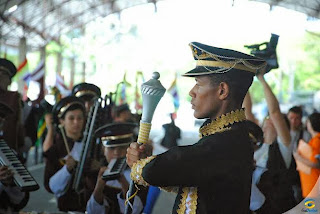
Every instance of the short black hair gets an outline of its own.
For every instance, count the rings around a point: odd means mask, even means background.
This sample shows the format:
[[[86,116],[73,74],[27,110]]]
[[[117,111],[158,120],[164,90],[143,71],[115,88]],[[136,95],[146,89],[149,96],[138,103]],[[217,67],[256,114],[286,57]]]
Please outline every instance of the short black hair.
[[[126,112],[127,111],[131,112],[131,111],[128,104],[127,103],[123,103],[125,104],[122,104],[118,106],[115,107],[116,115],[117,116],[119,116],[122,112]]]
[[[290,112],[294,112],[292,113],[299,114],[302,118],[302,114],[303,112],[301,106],[294,106],[290,108],[288,112],[289,113]]]
[[[242,103],[244,98],[247,93],[248,90],[251,85],[253,80],[254,74],[246,71],[235,69],[231,69],[231,70],[225,73],[220,73],[210,74],[208,75],[213,86],[215,86],[223,82],[227,83],[230,89],[230,94],[232,99],[237,103],[243,104]]]
[[[320,113],[316,112],[314,114],[313,112],[310,116],[309,114],[308,120],[309,120],[312,127],[314,131],[319,132],[320,132]]]

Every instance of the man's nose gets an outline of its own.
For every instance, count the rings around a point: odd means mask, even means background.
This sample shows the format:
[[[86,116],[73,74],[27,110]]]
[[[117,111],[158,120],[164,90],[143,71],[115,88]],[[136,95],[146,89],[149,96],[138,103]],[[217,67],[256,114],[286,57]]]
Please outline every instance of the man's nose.
[[[119,148],[115,148],[114,150],[114,154],[119,154],[119,150],[120,152]]]
[[[76,124],[80,124],[82,121],[82,119],[75,119],[74,122]]]
[[[189,96],[193,97],[191,98],[195,97],[194,88],[194,86],[189,92]]]

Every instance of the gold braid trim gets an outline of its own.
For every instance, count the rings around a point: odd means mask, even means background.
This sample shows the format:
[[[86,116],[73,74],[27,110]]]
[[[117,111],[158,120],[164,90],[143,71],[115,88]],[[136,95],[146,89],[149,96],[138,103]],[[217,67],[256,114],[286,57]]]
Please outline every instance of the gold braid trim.
[[[242,63],[244,67],[242,68],[246,67],[251,70],[251,72],[257,73],[255,71],[260,69],[266,66],[268,62],[264,62],[260,59],[256,58],[256,59],[250,57],[246,59],[247,58],[241,59],[242,58],[229,57],[211,53],[196,46],[192,44],[190,44],[190,46],[192,50],[193,55],[197,60],[201,60],[205,59],[208,61],[214,61],[226,63],[230,64],[232,68],[236,65]],[[262,63],[257,65],[250,63],[250,61],[255,61],[262,62],[264,63]],[[228,66],[224,68],[231,68]],[[213,67],[215,67],[214,64]],[[220,66],[223,67],[225,66]]]
[[[150,156],[144,159],[139,160],[135,163],[133,165],[131,169],[131,173],[130,176],[132,180],[136,183],[140,185],[146,186],[150,186],[149,185],[143,178],[142,175],[142,171],[146,164],[148,163],[156,157],[157,156]]]
[[[199,129],[200,137],[206,136],[214,134],[218,132],[221,132],[232,129],[231,128],[226,126],[231,125],[234,123],[239,122],[246,120],[245,112],[244,109],[241,109],[239,110],[232,111],[226,114],[224,114],[218,118],[217,118],[208,124],[204,126]]]
[[[190,212],[187,214],[196,214],[197,204],[198,195],[197,194],[197,188],[195,187],[192,188],[188,187],[184,187],[182,190],[181,199],[181,203],[179,204],[179,208],[177,211],[178,214],[185,214],[187,206],[187,203],[189,204]],[[189,195],[191,199],[189,202],[187,202],[188,196]]]
[[[168,192],[178,193],[179,188],[177,187],[171,186],[173,187],[159,187],[160,189],[165,191]]]
[[[189,189],[188,187],[184,187],[182,190],[182,192],[181,197],[182,197],[180,201],[181,201],[181,202],[178,207],[179,207],[177,211],[177,214],[185,214],[186,208],[186,200],[188,195]]]
[[[197,202],[198,197],[197,192],[197,188],[193,188],[192,190],[191,188],[191,193],[190,195],[191,199],[190,204],[191,202],[190,209],[191,209],[190,214],[196,214]]]

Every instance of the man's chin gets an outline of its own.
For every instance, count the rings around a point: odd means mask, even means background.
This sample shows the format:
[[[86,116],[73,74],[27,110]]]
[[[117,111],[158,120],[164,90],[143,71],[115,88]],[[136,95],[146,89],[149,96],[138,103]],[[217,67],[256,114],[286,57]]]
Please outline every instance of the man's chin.
[[[197,119],[203,119],[208,118],[203,116],[202,116],[198,114],[195,112],[194,113],[194,117]]]

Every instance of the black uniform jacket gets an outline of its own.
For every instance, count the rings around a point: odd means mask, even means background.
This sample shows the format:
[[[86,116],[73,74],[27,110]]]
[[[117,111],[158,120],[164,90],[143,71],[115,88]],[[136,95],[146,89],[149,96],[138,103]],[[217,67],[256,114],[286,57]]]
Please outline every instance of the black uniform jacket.
[[[178,194],[173,209],[173,213],[184,213],[188,209],[187,213],[208,214],[247,214],[249,210],[252,171],[253,169],[253,148],[249,141],[248,131],[244,122],[245,118],[243,110],[237,110],[221,117],[213,121],[207,121],[200,130],[202,137],[196,144],[188,146],[183,146],[175,147],[162,154],[138,161],[133,167],[131,175],[132,179],[141,184],[148,184],[161,187],[165,189],[177,190]]]
[[[49,181],[52,176],[64,166],[63,159],[67,154],[67,151],[61,135],[57,134],[55,138],[53,146],[47,151],[43,154],[46,159],[46,163],[44,177],[44,185],[47,191],[51,192],[49,185]],[[67,190],[65,194],[58,198],[58,207],[60,211],[76,211],[85,212],[85,206],[86,202],[83,195],[77,193],[71,188],[73,183],[70,183]],[[75,142],[71,139],[67,137],[67,142],[71,150]],[[73,181],[73,177],[71,180]]]

